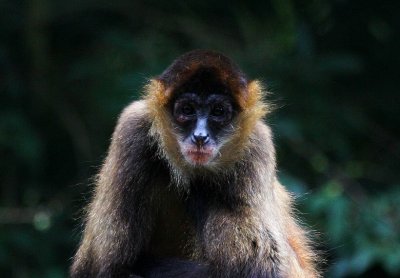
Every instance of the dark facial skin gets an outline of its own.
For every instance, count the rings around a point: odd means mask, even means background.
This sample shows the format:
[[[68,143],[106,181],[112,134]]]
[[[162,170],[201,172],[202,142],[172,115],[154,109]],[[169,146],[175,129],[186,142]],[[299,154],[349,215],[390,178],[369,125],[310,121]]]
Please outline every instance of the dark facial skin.
[[[232,121],[235,115],[235,109],[233,100],[230,96],[223,94],[207,94],[183,93],[177,97],[173,103],[172,112],[175,125],[178,127],[180,136],[178,140],[180,145],[182,154],[190,164],[199,165],[205,165],[212,161],[217,155],[223,141],[224,136],[232,129]]]

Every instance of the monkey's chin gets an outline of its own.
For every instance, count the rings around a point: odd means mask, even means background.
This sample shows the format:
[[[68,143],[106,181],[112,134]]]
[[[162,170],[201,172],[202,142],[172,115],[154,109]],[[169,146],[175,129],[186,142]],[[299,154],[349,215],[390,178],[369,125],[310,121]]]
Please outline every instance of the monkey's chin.
[[[196,150],[187,150],[184,154],[185,158],[189,163],[193,165],[197,165],[201,166],[202,165],[206,165],[211,161],[213,157],[213,153],[212,150],[194,149]]]

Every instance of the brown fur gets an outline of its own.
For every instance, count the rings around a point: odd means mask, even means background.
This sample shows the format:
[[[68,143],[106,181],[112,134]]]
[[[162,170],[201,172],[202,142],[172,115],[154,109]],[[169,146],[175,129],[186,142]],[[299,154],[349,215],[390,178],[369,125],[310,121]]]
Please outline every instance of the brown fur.
[[[127,107],[122,114],[113,136],[109,152],[98,178],[93,199],[87,210],[84,234],[81,245],[75,257],[71,272],[72,277],[123,277],[131,273],[139,273],[147,277],[256,277],[320,277],[314,265],[316,257],[311,248],[306,233],[297,223],[292,211],[292,197],[276,179],[275,152],[270,128],[261,121],[269,107],[262,99],[264,93],[260,81],[249,82],[237,66],[222,54],[209,51],[193,51],[179,58],[157,78],[151,80],[145,89],[145,97]],[[239,112],[232,123],[233,133],[224,143],[217,158],[206,167],[195,167],[187,163],[181,153],[178,144],[179,138],[174,130],[169,106],[176,91],[198,71],[205,68],[210,69],[220,82],[229,89],[238,106]],[[171,267],[169,263],[146,271],[141,262],[149,255],[159,258],[177,257],[186,260]],[[192,259],[195,263],[186,263]]]

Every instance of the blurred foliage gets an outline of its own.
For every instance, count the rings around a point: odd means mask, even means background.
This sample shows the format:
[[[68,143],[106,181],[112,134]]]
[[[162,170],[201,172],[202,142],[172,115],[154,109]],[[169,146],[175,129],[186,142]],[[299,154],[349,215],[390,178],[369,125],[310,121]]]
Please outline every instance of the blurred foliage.
[[[236,60],[251,78],[261,78],[273,93],[269,97],[278,109],[267,119],[275,133],[281,180],[298,196],[299,209],[305,222],[319,233],[317,240],[326,259],[326,277],[398,277],[400,273],[400,142],[400,96],[398,83],[400,60],[400,2],[392,1],[311,0],[240,1],[139,1],[117,0],[112,1],[2,0],[0,6],[0,270],[4,277],[66,277],[70,260],[79,239],[81,209],[90,195],[90,179],[96,172],[105,154],[118,113],[130,101],[137,98],[148,78],[158,74],[178,55],[193,48],[208,48],[221,51]]]

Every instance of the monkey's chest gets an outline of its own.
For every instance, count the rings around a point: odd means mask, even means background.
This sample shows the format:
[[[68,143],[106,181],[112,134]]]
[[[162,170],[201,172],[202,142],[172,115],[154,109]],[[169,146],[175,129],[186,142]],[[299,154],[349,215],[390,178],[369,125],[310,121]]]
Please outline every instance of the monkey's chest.
[[[171,257],[182,258],[189,258],[192,252],[194,233],[193,225],[186,212],[185,206],[176,193],[165,189],[161,195],[155,220],[152,234],[148,248],[148,252],[152,255],[159,258]]]

